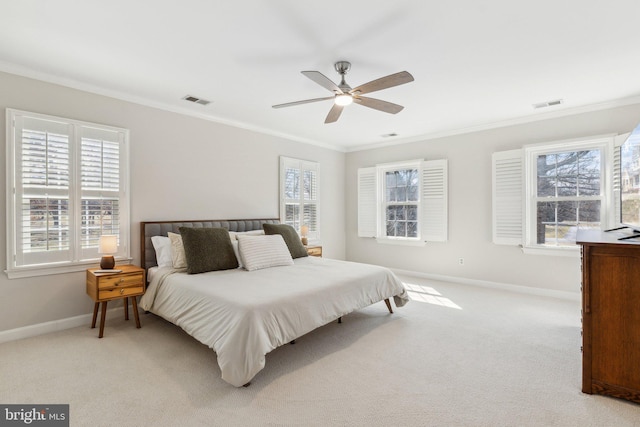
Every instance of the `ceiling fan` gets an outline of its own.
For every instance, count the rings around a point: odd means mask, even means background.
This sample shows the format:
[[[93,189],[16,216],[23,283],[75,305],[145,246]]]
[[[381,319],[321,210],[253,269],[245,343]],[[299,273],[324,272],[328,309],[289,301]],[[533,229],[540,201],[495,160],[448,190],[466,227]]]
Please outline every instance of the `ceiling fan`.
[[[345,81],[345,74],[351,69],[351,64],[346,61],[339,61],[334,64],[335,69],[341,77],[341,81],[338,86],[331,80],[318,71],[302,71],[302,74],[335,94],[333,96],[303,100],[281,104],[273,105],[273,108],[280,108],[315,102],[332,99],[334,100],[334,104],[326,117],[325,124],[336,122],[340,116],[344,107],[354,102],[361,105],[384,112],[392,114],[396,114],[401,111],[404,107],[399,105],[373,98],[361,96],[361,95],[372,92],[408,83],[414,80],[413,76],[406,71],[395,73],[369,82],[352,89]]]

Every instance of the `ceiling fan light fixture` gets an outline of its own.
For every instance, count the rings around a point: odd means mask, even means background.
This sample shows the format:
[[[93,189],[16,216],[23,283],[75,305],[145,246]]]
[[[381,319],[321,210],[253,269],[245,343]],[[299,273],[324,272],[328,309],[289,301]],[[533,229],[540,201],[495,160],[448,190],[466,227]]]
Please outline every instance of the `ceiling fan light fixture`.
[[[337,84],[327,77],[318,71],[301,71],[302,74],[324,88],[330,91],[332,95],[321,98],[309,99],[281,104],[273,105],[272,108],[279,108],[299,105],[333,99],[334,103],[325,120],[325,124],[336,122],[340,116],[345,106],[354,103],[369,108],[391,114],[398,114],[404,107],[393,103],[373,98],[361,96],[361,95],[397,86],[414,81],[413,76],[406,71],[400,72],[382,77],[356,87],[352,89],[345,81],[345,75],[350,68],[350,63],[346,61],[339,61],[334,64],[336,70],[341,77],[341,82]]]
[[[341,106],[345,106],[349,105],[354,102],[353,101],[353,97],[349,94],[339,94],[341,95],[336,95],[334,102],[337,105]]]

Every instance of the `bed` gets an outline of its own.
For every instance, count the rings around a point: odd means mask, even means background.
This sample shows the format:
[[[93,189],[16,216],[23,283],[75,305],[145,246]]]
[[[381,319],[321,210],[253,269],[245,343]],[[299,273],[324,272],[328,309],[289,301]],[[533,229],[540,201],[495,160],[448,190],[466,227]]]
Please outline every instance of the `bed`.
[[[266,354],[278,347],[291,342],[309,332],[354,311],[383,300],[392,314],[391,297],[397,307],[403,306],[409,299],[403,284],[389,269],[380,266],[314,257],[294,258],[290,264],[248,271],[244,268],[232,268],[189,275],[185,270],[165,265],[159,268],[151,238],[179,232],[180,227],[199,228],[224,228],[234,233],[244,234],[259,233],[264,224],[278,224],[278,219],[258,219],[254,220],[141,222],[141,254],[143,266],[149,271],[150,281],[146,292],[140,302],[141,307],[180,327],[193,337],[215,351],[223,380],[236,387],[248,385],[254,376],[265,367]],[[242,242],[259,240],[239,237]]]

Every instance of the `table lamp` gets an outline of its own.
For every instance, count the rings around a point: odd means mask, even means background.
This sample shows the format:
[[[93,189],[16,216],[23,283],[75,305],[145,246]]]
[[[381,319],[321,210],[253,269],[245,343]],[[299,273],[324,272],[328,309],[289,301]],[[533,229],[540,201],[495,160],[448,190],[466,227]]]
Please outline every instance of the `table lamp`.
[[[101,235],[99,241],[99,249],[98,253],[104,254],[101,259],[100,264],[100,269],[113,269],[115,266],[115,260],[113,254],[117,253],[117,236],[113,235]]]
[[[309,227],[305,225],[304,224],[301,228],[301,240],[302,244],[306,246],[308,243],[308,241],[307,236],[309,231]]]

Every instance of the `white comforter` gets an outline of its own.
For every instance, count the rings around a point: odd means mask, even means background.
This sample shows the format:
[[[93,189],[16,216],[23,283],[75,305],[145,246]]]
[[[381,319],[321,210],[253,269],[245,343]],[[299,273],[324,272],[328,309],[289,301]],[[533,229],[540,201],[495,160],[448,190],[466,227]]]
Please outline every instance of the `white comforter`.
[[[307,257],[296,259],[294,266],[274,267],[250,272],[243,269],[228,270],[191,275],[173,269],[162,269],[156,273],[140,303],[141,307],[158,315],[179,326],[195,338],[215,350],[224,381],[238,387],[248,383],[265,365],[265,356],[268,352],[342,316],[371,304],[393,297],[397,306],[403,306],[408,300],[408,295],[401,281],[388,269],[378,266],[321,258]]]

